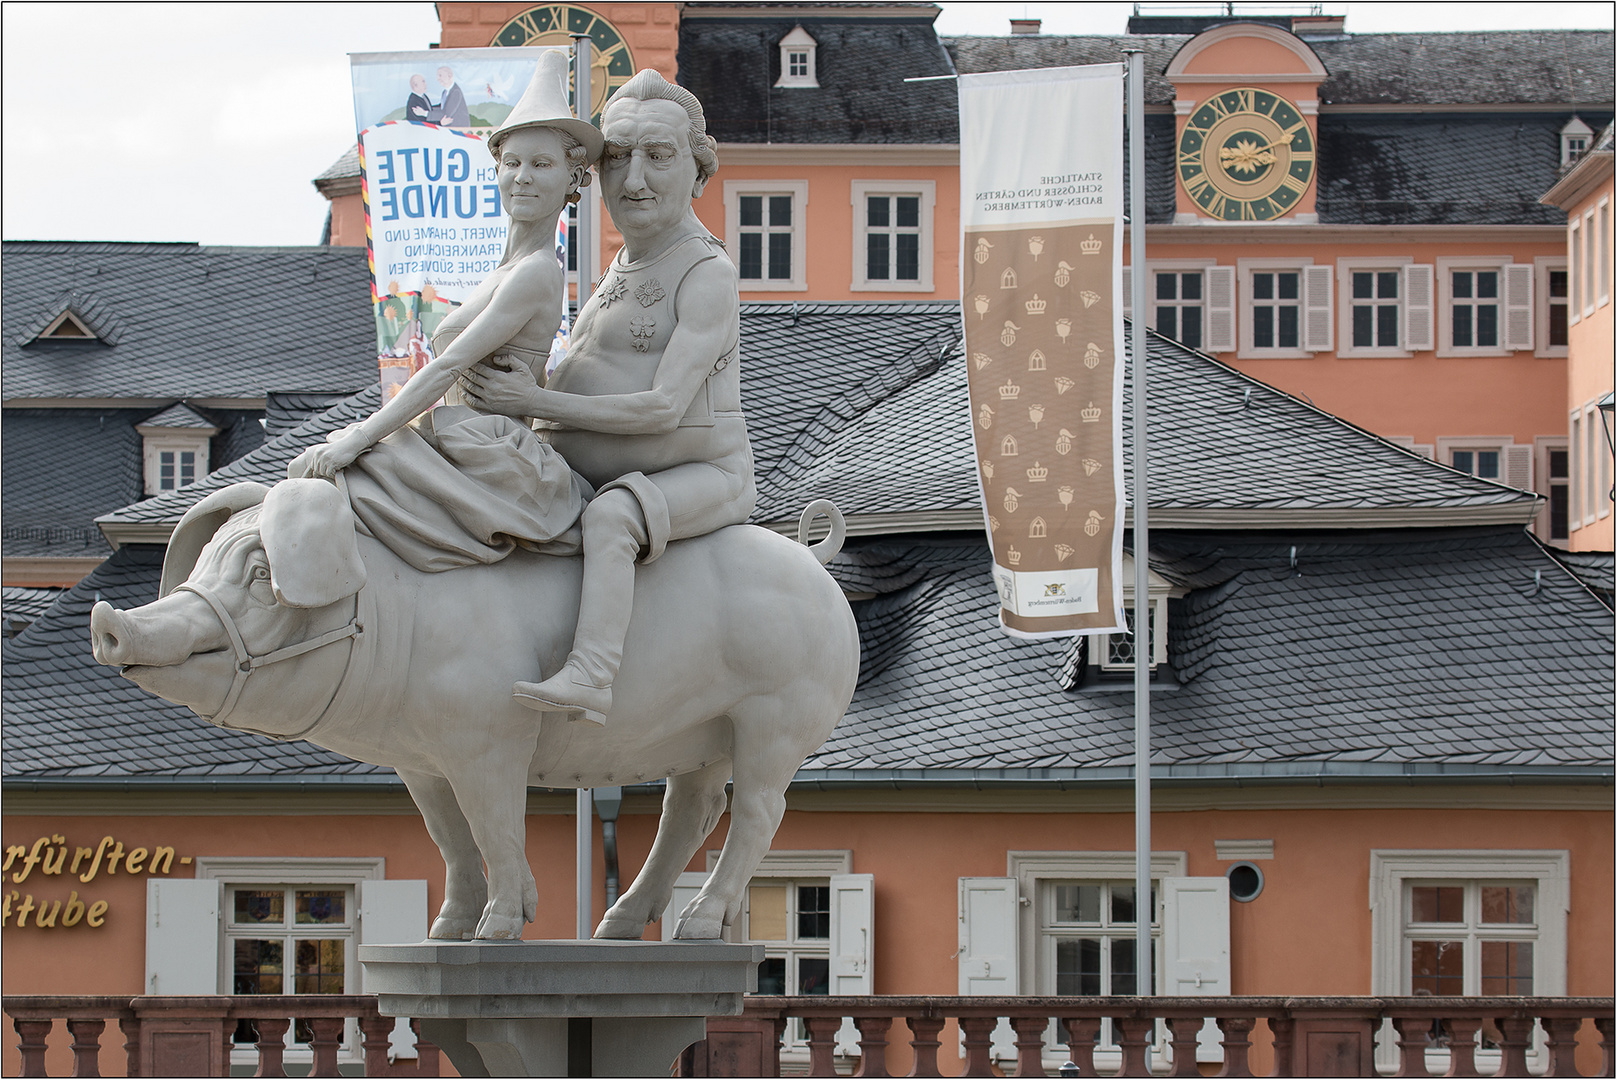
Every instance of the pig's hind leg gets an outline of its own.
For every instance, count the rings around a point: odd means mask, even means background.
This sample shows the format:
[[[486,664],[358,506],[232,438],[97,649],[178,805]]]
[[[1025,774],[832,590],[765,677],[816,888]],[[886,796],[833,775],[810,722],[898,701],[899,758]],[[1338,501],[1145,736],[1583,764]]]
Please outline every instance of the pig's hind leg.
[[[468,823],[461,811],[452,787],[444,777],[402,769],[396,769],[421,812],[430,837],[439,848],[446,866],[445,900],[429,932],[429,938],[455,940],[472,939],[487,900],[487,883],[482,870],[482,859]]]

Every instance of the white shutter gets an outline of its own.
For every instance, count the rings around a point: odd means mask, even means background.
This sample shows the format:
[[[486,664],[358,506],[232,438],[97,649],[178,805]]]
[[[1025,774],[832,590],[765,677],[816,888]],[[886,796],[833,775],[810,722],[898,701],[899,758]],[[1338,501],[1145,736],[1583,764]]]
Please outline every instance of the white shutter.
[[[1229,887],[1226,877],[1167,877],[1162,880],[1163,898],[1164,994],[1177,996],[1199,996],[1230,995],[1230,973]],[[1217,1026],[1209,1019],[1198,1034],[1197,1061],[1220,1061],[1223,1057]]]
[[[872,943],[873,939],[873,874],[843,874],[830,877],[830,942],[829,993],[833,995],[873,995]],[[845,1018],[836,1038],[836,1052],[848,1055],[861,1055],[858,1031],[851,1019]]]
[[[1533,448],[1529,445],[1510,445],[1505,447],[1505,465],[1504,482],[1512,487],[1527,491],[1533,491]]]
[[[678,917],[687,905],[692,902],[705,884],[709,876],[707,872],[684,872],[677,877],[669,905],[664,911],[661,922],[662,941],[673,941]]]
[[[423,879],[361,880],[358,884],[358,943],[363,944],[411,944],[426,941],[429,925],[427,882]],[[390,1058],[415,1058],[415,1040],[407,1018],[399,1017],[390,1035]],[[352,992],[363,992],[362,985]]]
[[[1434,349],[1434,267],[1428,263],[1404,266],[1404,292],[1405,348],[1412,352],[1430,351]]]
[[[1303,348],[1313,352],[1331,351],[1334,347],[1332,315],[1333,268],[1328,265],[1303,267],[1304,333]]]
[[[1504,267],[1505,289],[1505,323],[1504,346],[1511,350],[1531,350],[1534,346],[1533,301],[1533,285],[1534,269],[1532,264],[1511,264]]]
[[[958,991],[961,995],[984,996],[1006,996],[1019,994],[1017,934],[1019,903],[1018,884],[1016,878],[960,878],[959,883],[959,910]],[[1015,1036],[1008,1022],[1002,1017],[993,1031],[991,1053],[995,1059],[1008,1060],[1016,1057]]]
[[[216,879],[173,879],[149,878],[147,884],[146,970],[145,993],[156,995],[214,995],[220,992],[219,950],[223,883]]]
[[[1205,269],[1207,316],[1204,350],[1211,354],[1236,351],[1236,324],[1235,317],[1236,297],[1235,268],[1228,266],[1212,266]]]

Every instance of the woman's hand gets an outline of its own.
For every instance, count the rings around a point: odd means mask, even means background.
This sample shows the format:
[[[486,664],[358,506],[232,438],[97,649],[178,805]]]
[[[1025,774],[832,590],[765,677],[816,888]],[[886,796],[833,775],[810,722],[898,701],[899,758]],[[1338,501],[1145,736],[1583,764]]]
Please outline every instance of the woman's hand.
[[[371,444],[355,430],[334,441],[309,447],[290,462],[287,469],[288,478],[318,478],[331,479],[338,472],[352,464],[360,455],[369,449]]]
[[[463,373],[463,391],[469,404],[482,411],[522,419],[536,416],[535,407],[538,388],[531,370],[520,358],[508,354],[494,356]]]

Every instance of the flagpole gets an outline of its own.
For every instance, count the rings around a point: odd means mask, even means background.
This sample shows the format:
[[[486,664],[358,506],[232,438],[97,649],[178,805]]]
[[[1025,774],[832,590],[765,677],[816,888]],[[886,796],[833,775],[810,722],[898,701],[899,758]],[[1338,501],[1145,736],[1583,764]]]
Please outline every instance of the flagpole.
[[[593,801],[591,788],[580,787],[576,792],[576,937],[580,940],[590,940],[593,930],[592,878],[593,862]],[[593,211],[593,188],[583,188],[578,206],[578,220],[574,240],[578,277],[577,308],[580,314],[594,284],[599,242]],[[576,117],[587,122],[591,121],[593,94],[591,79],[592,45],[588,34],[573,33],[574,106]]]
[[[1133,307],[1129,330],[1129,350],[1133,367],[1133,493],[1135,720],[1135,770],[1136,992],[1146,996],[1154,993],[1152,950],[1150,720],[1150,663],[1153,651],[1148,586],[1148,528],[1146,406],[1147,374],[1145,334],[1141,316],[1147,307],[1147,281],[1145,259],[1143,57],[1141,50],[1127,50],[1127,114],[1129,138],[1129,221]]]

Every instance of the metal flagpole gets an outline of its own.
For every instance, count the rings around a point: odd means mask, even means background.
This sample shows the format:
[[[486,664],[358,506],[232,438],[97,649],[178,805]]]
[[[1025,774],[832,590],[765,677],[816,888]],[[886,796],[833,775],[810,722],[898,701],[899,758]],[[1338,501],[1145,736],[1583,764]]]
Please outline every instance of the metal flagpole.
[[[1128,332],[1133,381],[1133,495],[1135,716],[1136,948],[1137,993],[1150,996],[1154,991],[1151,932],[1153,909],[1151,888],[1150,663],[1153,644],[1150,629],[1148,582],[1148,526],[1146,408],[1146,342],[1141,316],[1146,309],[1143,102],[1143,52],[1127,49],[1127,118],[1129,137],[1129,220],[1133,309]]]
[[[576,938],[588,941],[593,931],[592,880],[593,801],[591,788],[579,788],[576,793]],[[581,312],[593,286],[599,241],[593,213],[592,188],[584,188],[578,206],[578,219],[574,239],[578,277],[577,308]],[[592,46],[588,34],[574,33],[573,38],[574,107],[577,118],[590,122],[593,97],[591,79]]]

